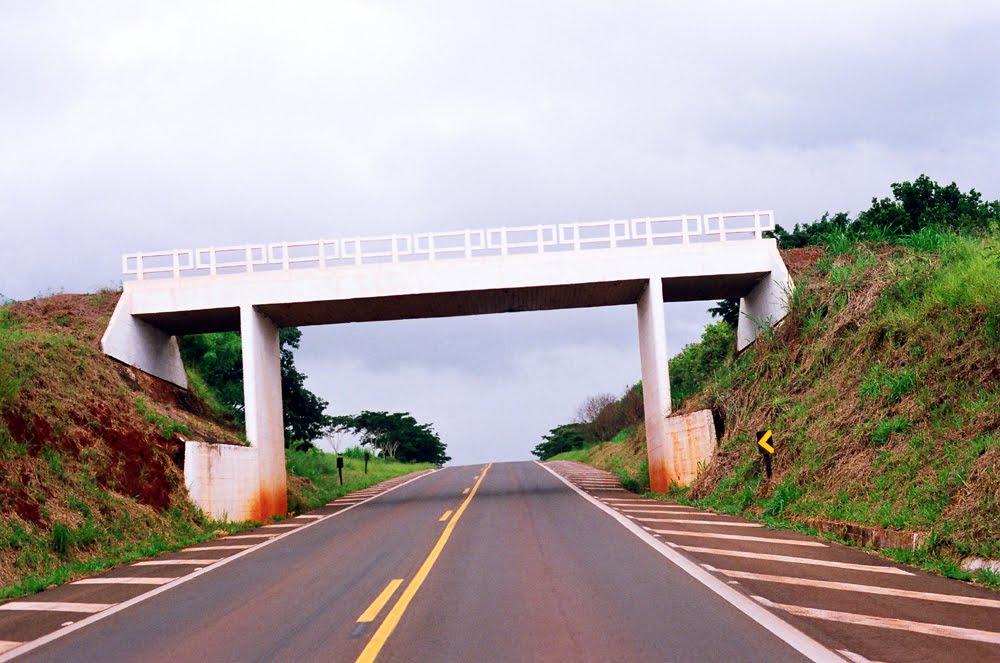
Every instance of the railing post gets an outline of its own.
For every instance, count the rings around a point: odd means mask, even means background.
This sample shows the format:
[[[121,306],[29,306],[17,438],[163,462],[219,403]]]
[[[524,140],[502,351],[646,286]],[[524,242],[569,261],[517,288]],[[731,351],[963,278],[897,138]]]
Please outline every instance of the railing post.
[[[501,238],[501,255],[506,257],[507,253],[507,227],[500,228]]]
[[[435,248],[434,237],[434,233],[428,233],[428,255],[429,261],[436,261]]]
[[[682,231],[682,245],[690,245],[690,235],[688,225],[688,215],[681,215]]]
[[[760,212],[755,210],[754,215],[754,219],[755,239],[763,239],[762,234],[760,219]]]
[[[319,266],[321,269],[326,267],[326,261],[325,248],[326,240],[320,239],[318,243],[318,254]]]
[[[719,220],[719,226],[720,242],[726,242],[727,240],[725,227],[724,216],[721,212],[718,216]]]
[[[471,245],[471,234],[469,229],[465,229],[465,257],[470,259],[472,250]]]
[[[136,258],[136,271],[137,277],[140,281],[144,278],[143,271],[143,266],[142,253],[137,251]]]
[[[216,261],[215,246],[209,248],[209,263],[210,275],[216,275],[217,271],[216,266]]]
[[[355,239],[355,265],[362,265],[361,241],[361,237],[357,236]]]

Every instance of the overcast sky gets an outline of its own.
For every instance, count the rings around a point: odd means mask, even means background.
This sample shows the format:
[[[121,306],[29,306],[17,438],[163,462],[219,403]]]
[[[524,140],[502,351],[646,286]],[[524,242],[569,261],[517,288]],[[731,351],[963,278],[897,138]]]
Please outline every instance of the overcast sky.
[[[56,291],[81,292],[119,283],[122,252],[394,232],[427,231],[745,209],[772,209],[783,226],[814,219],[827,210],[857,212],[896,182],[923,174],[1000,198],[1000,2],[964,2],[562,2],[63,2],[27,0],[0,3],[0,293],[17,300]],[[640,377],[634,307],[307,328],[297,360],[310,388],[331,402],[333,414],[369,409],[406,410],[436,426],[456,463],[525,458],[547,429],[571,419],[579,403],[591,393],[620,390]],[[667,306],[670,354],[696,339],[707,320],[705,303]]]

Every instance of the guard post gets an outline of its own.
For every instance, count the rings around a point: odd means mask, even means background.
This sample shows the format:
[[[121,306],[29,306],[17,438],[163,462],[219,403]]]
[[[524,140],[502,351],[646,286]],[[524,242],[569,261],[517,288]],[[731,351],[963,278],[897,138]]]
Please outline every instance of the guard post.
[[[769,429],[765,431],[757,431],[756,435],[757,441],[757,451],[762,455],[767,478],[771,480],[772,474],[772,460],[775,450],[773,444],[773,438],[772,431]]]
[[[338,471],[339,483],[342,487],[343,483],[343,475],[342,471],[344,466],[344,460],[342,456],[337,456],[337,467]]]

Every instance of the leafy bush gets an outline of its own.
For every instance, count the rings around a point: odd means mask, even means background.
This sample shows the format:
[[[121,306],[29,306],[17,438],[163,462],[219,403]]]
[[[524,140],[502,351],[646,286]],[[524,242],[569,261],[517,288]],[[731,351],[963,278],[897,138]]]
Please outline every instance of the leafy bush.
[[[735,352],[735,330],[724,321],[707,326],[702,335],[701,341],[684,347],[681,352],[669,361],[669,370],[672,401],[675,407],[688,397],[699,391],[718,370],[728,362]]]

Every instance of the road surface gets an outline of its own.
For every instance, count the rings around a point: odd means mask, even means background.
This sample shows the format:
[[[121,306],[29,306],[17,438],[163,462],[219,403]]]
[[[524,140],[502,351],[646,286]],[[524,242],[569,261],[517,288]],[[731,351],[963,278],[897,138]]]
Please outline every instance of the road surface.
[[[964,609],[969,601],[981,600],[965,638],[951,634],[920,635],[932,644],[910,650],[905,642],[914,635],[893,625],[844,626],[844,619],[808,613],[814,584],[839,573],[890,578],[895,588],[917,576],[883,560],[872,560],[876,573],[858,568],[843,555],[869,556],[784,532],[768,532],[744,521],[637,499],[605,475],[565,464],[543,465],[527,462],[448,468],[338,501],[306,516],[111,571],[95,581],[70,585],[0,606],[0,642],[30,644],[8,651],[19,661],[464,661],[738,661],[863,660],[925,660],[935,644],[946,654],[968,653],[974,661],[1000,653],[988,627],[1000,612],[996,594],[963,589],[944,610]],[[814,575],[797,584],[759,571],[788,567],[793,559]],[[846,591],[855,603],[822,607],[842,608],[872,603],[869,594]],[[769,553],[781,559],[761,562]]]

